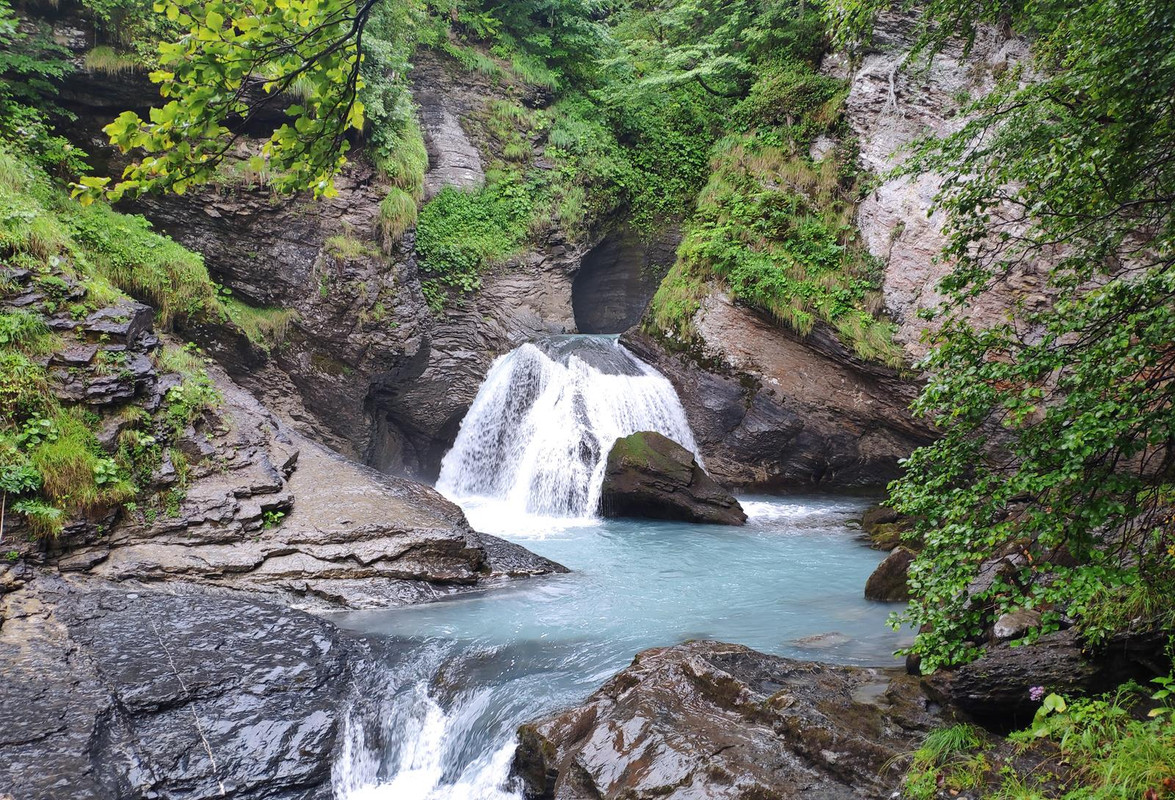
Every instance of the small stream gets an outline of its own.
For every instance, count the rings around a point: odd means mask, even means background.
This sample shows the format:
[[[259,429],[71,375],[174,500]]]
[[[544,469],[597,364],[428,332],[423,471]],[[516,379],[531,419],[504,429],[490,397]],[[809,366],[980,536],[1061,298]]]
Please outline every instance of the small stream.
[[[646,648],[706,637],[739,643],[770,653],[849,664],[887,665],[904,639],[884,625],[893,607],[862,600],[863,584],[882,556],[859,543],[854,524],[870,501],[854,497],[743,497],[749,523],[742,528],[637,520],[595,520],[582,503],[599,490],[590,481],[614,438],[647,426],[694,445],[675,395],[666,401],[662,377],[624,351],[619,354],[627,383],[662,404],[652,415],[630,409],[643,403],[583,395],[601,387],[591,373],[617,369],[599,358],[601,342],[595,337],[585,342],[593,360],[576,358],[576,341],[558,343],[563,351],[526,346],[496,362],[443,468],[439,488],[461,504],[474,527],[515,541],[573,571],[423,605],[337,615],[337,624],[378,641],[387,662],[347,717],[344,749],[334,769],[335,795],[342,800],[495,800],[522,797],[508,778],[518,724],[581,701]],[[497,481],[486,481],[462,458],[498,465]],[[573,462],[580,484],[561,483],[559,458]],[[521,487],[531,483],[544,493],[538,507]],[[511,403],[519,394],[515,379],[525,384],[529,400]],[[524,458],[535,468],[514,469]]]

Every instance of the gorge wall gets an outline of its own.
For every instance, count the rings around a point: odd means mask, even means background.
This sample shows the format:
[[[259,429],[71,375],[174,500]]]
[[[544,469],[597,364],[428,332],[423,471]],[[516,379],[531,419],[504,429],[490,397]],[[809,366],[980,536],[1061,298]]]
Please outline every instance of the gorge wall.
[[[237,181],[193,195],[143,198],[135,207],[180,242],[203,254],[213,277],[249,303],[295,310],[284,341],[267,352],[223,331],[190,331],[239,381],[302,432],[384,471],[432,480],[492,359],[537,335],[582,331],[618,332],[633,324],[671,260],[677,234],[670,229],[648,245],[614,224],[575,240],[552,226],[519,255],[484,276],[479,290],[437,314],[427,307],[411,231],[394,241],[379,228],[379,205],[389,185],[359,153],[338,181],[339,196],[320,203],[275,198],[264,188]],[[740,487],[879,486],[897,476],[897,461],[934,434],[905,410],[917,391],[917,377],[860,360],[823,327],[804,337],[731,300],[720,287],[712,287],[692,322],[698,338],[689,348],[632,331],[627,344],[669,376],[683,398],[707,463],[721,480]],[[881,18],[873,49],[856,65],[830,54],[823,70],[850,81],[845,113],[864,169],[880,176],[920,134],[953,130],[963,96],[988,90],[995,75],[1026,53],[1023,43],[987,29],[968,56],[950,48],[920,69],[904,70],[912,23],[898,15]],[[895,338],[912,361],[924,352],[918,311],[938,302],[934,287],[948,267],[933,260],[943,242],[940,218],[927,215],[937,187],[935,178],[882,178],[859,206],[858,223],[869,252],[883,263],[884,313],[897,323]],[[526,95],[526,89],[472,74],[445,56],[421,48],[415,57],[412,86],[429,159],[425,197],[446,186],[475,187],[495,154],[483,123],[489,102]],[[67,96],[93,130],[134,96],[143,105],[153,92],[140,78],[79,74]],[[976,303],[974,314],[993,318],[1018,301],[1032,303],[1037,280],[1028,267]],[[822,139],[813,149],[816,157],[836,143]],[[531,142],[540,154],[544,143],[538,133]]]

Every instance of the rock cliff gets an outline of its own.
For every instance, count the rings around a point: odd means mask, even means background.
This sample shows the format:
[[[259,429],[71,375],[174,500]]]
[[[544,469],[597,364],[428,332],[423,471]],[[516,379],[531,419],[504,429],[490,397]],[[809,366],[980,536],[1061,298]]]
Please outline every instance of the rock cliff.
[[[571,281],[591,242],[572,243],[553,229],[534,247],[484,276],[479,292],[437,316],[423,297],[412,232],[395,241],[379,230],[380,206],[390,187],[358,151],[337,181],[338,197],[319,202],[277,197],[245,176],[231,176],[199,193],[144,197],[127,209],[143,214],[174,239],[202,255],[213,278],[252,305],[295,310],[283,342],[267,352],[219,329],[184,331],[207,348],[234,378],[300,431],[380,470],[432,480],[493,358],[539,335],[575,331]],[[429,158],[424,191],[429,197],[445,186],[472,187],[483,181],[481,158],[489,155],[489,144],[475,120],[495,101],[518,91],[465,72],[448,58],[422,48],[415,57],[413,92]],[[137,74],[109,76],[81,71],[70,77],[62,98],[79,116],[76,132],[89,150],[117,163],[99,129],[124,108],[140,108],[152,102],[155,90]]]
[[[322,203],[274,199],[266,189],[237,180],[203,193],[144,199],[136,207],[181,242],[204,254],[212,275],[250,303],[296,310],[284,343],[266,352],[220,332],[192,331],[240,382],[299,430],[383,471],[432,479],[492,358],[536,336],[575,331],[618,332],[636,320],[672,256],[676,231],[645,245],[623,230],[600,231],[575,244],[553,229],[523,254],[484,277],[482,288],[460,306],[433,315],[424,299],[411,231],[395,242],[379,231],[379,205],[389,188],[360,153],[339,180],[340,196]],[[857,359],[827,328],[799,337],[716,291],[704,300],[693,322],[698,338],[688,349],[630,334],[629,345],[669,376],[682,396],[707,463],[719,479],[736,487],[880,486],[896,476],[896,462],[934,434],[905,410],[917,391],[915,378]],[[845,118],[860,147],[860,167],[883,177],[859,207],[858,222],[869,251],[883,262],[885,311],[897,322],[897,338],[912,360],[921,354],[919,310],[937,302],[933,287],[947,267],[933,261],[942,244],[941,219],[926,217],[937,185],[933,177],[891,179],[882,175],[920,134],[953,129],[963,92],[986,92],[996,74],[1026,53],[1023,42],[986,30],[970,55],[949,49],[923,69],[903,71],[911,33],[907,18],[883,16],[872,51],[857,65],[830,55],[823,69],[850,82]],[[445,186],[479,186],[495,153],[482,123],[490,103],[524,91],[465,71],[447,57],[422,48],[414,58],[412,89],[429,157],[424,193],[429,197]],[[111,80],[81,73],[66,96],[94,127],[146,90],[134,77]],[[976,314],[996,314],[1016,300],[1032,301],[1033,276],[1024,273],[982,299]],[[126,84],[119,91],[97,84]]]
[[[927,346],[920,336],[925,325],[917,311],[935,307],[943,298],[935,289],[952,265],[937,258],[945,243],[943,214],[930,211],[942,180],[933,174],[895,177],[889,173],[907,158],[911,145],[926,135],[944,136],[963,127],[962,106],[992,89],[998,76],[1014,65],[1026,65],[1030,56],[1027,41],[992,27],[980,27],[970,51],[965,53],[962,41],[952,41],[929,61],[909,61],[916,20],[909,16],[889,12],[878,16],[870,49],[854,64],[841,53],[827,56],[822,69],[850,81],[844,116],[859,146],[861,166],[879,178],[876,188],[859,204],[857,222],[869,251],[884,263],[883,289],[886,312],[899,324],[896,338],[913,358],[923,355]],[[977,319],[999,320],[1017,302],[1032,307],[1046,300],[1039,292],[1043,265],[1024,264],[972,303],[969,312]]]

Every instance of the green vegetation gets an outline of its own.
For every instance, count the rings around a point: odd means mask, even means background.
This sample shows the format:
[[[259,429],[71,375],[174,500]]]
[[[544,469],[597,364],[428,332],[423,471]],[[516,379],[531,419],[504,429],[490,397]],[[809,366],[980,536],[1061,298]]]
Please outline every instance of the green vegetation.
[[[476,191],[462,191],[446,188],[421,211],[417,229],[417,248],[424,277],[424,292],[430,307],[439,312],[452,292],[458,293],[474,291],[480,284],[480,275],[485,266],[502,260],[518,251],[526,235],[531,217],[531,200],[527,191],[513,176],[505,176]]]
[[[114,75],[135,70],[141,66],[141,62],[135,54],[120,52],[107,45],[99,45],[88,51],[85,56],[85,69],[109,75]]]
[[[902,787],[902,796],[911,800],[929,800],[946,795],[967,795],[992,800],[1131,800],[1166,797],[1175,786],[1175,725],[1168,707],[1160,705],[1145,716],[1146,708],[1154,705],[1146,691],[1135,685],[1126,685],[1110,696],[1066,700],[1055,694],[1047,695],[1031,727],[1015,733],[995,750],[990,738],[971,726],[962,724],[929,733],[922,747],[913,753]]]
[[[415,225],[418,217],[418,210],[417,199],[400,187],[393,187],[381,203],[379,208],[380,216],[380,227],[383,233],[392,240],[398,239],[409,229]]]
[[[19,312],[0,312],[0,491],[3,495],[1,517],[11,511],[23,514],[36,534],[55,534],[65,522],[98,508],[116,504],[132,495],[134,489],[123,477],[117,465],[100,447],[82,412],[63,405],[51,391],[48,372],[34,356],[54,347],[53,337],[35,315]]]
[[[329,194],[329,178],[343,161],[345,129],[363,126],[368,149],[395,186],[381,205],[380,224],[389,242],[419,223],[419,248],[429,304],[437,310],[479,287],[481,274],[556,226],[572,237],[583,236],[602,218],[621,213],[642,231],[683,220],[689,233],[677,274],[691,287],[715,280],[728,285],[733,295],[806,334],[818,320],[827,324],[864,358],[899,363],[886,322],[878,317],[875,274],[848,226],[857,199],[850,154],[837,153],[817,165],[806,152],[816,134],[837,131],[844,84],[814,72],[826,44],[819,4],[788,0],[721,2],[714,0],[677,0],[655,9],[628,3],[606,13],[578,0],[532,0],[504,5],[472,0],[427,3],[419,10],[398,2],[298,4],[256,18],[236,0],[194,11],[161,3],[163,15],[191,34],[178,45],[162,43],[156,77],[170,102],[147,122],[126,114],[107,129],[115,145],[148,153],[117,183],[83,177],[78,190],[83,198],[165,188],[181,191],[218,173],[236,139],[223,120],[255,113],[251,102],[224,91],[253,76],[267,80],[267,91],[290,93],[300,99],[291,112],[294,125],[276,129],[252,169],[266,172],[278,192],[302,187]],[[444,192],[419,211],[426,154],[405,89],[409,55],[418,42],[445,52],[469,69],[522,92],[546,93],[554,104],[530,109],[516,100],[492,100],[478,118],[490,151],[486,186],[464,199]],[[690,302],[661,302],[654,332],[688,337]],[[741,146],[777,162],[755,172],[734,152]],[[782,190],[773,182],[783,166],[798,179]],[[293,25],[305,17],[323,23],[304,36]],[[778,228],[762,235],[768,205]],[[468,240],[454,237],[469,224]]]
[[[125,152],[135,150],[136,158],[116,181],[106,176],[80,177],[74,192],[85,203],[104,195],[114,200],[155,188],[183,193],[193,184],[212,180],[220,165],[234,152],[243,125],[228,126],[230,118],[255,123],[273,95],[291,91],[305,99],[284,109],[291,121],[274,127],[261,154],[251,160],[256,171],[267,168],[276,191],[311,188],[317,197],[334,195],[333,176],[342,165],[349,146],[347,131],[363,129],[364,109],[357,96],[362,85],[357,37],[366,25],[374,2],[357,6],[345,0],[295,0],[259,7],[249,2],[215,0],[199,6],[181,6],[171,2],[155,2],[152,8],[187,34],[158,44],[158,68],[150,74],[167,102],[144,119],[128,110],[104,128],[113,143]],[[263,81],[264,95],[238,91],[240,86],[258,78]]]
[[[881,307],[878,268],[857,242],[852,219],[854,186],[844,186],[834,157],[816,164],[764,142],[761,137],[733,136],[718,144],[711,178],[699,197],[698,208],[679,251],[675,277],[659,293],[651,319],[680,336],[685,322],[696,307],[689,302],[696,292],[683,276],[722,278],[735,298],[762,310],[801,334],[809,333],[818,319],[831,324],[862,358],[902,365],[902,351],[891,342],[890,324],[873,316]]]
[[[348,232],[327,237],[324,241],[324,251],[333,258],[343,261],[353,261],[368,258],[378,257],[379,253],[376,249],[354,237]]]
[[[156,306],[158,321],[165,327],[180,319],[214,319],[220,312],[214,290],[201,258],[154,232],[143,218],[118,214],[102,203],[82,208],[52,186],[46,175],[15,155],[0,148],[0,251],[7,251],[14,264],[46,273],[42,281],[61,281],[50,272],[63,271],[84,282],[93,302],[110,301],[116,294],[114,287]]]
[[[41,167],[61,177],[76,175],[87,170],[82,154],[65,139],[52,130],[51,116],[60,111],[52,101],[55,81],[69,72],[68,51],[53,40],[46,25],[39,23],[22,26],[6,0],[0,0],[0,141],[33,160]]]
[[[297,317],[297,312],[291,309],[255,307],[233,297],[221,296],[221,304],[228,318],[242,330],[251,341],[267,351],[279,346],[284,342],[290,325]]]
[[[1004,72],[994,92],[964,109],[970,121],[952,136],[923,143],[906,170],[936,170],[947,177],[936,204],[947,217],[947,257],[957,265],[942,287],[950,297],[937,314],[934,348],[923,365],[930,380],[916,406],[944,435],[908,458],[904,477],[891,487],[894,505],[916,521],[914,536],[925,544],[910,572],[914,600],[900,620],[921,629],[913,647],[925,670],[976,658],[983,650],[982,630],[995,614],[1019,608],[1039,609],[1043,622],[1028,638],[1057,629],[1068,615],[1094,643],[1127,626],[1172,627],[1171,595],[1175,588],[1175,487],[1172,470],[1175,435],[1175,307],[1175,125],[1175,5],[1154,0],[1126,4],[1099,0],[1075,5],[1057,1],[1010,7],[932,2],[924,16],[923,53],[957,30],[966,36],[980,22],[1005,22],[1033,36],[1038,80],[1026,84],[1018,66]],[[1044,292],[1056,299],[1042,307],[1017,308],[1016,319],[975,326],[965,313],[976,293],[1031,264],[1046,266]],[[989,587],[968,590],[994,552],[1020,553]],[[869,16],[887,3],[861,0],[844,7],[852,24],[842,35],[861,35]]]
[[[82,208],[56,187],[33,153],[15,153],[0,141],[0,265],[29,271],[28,285],[43,298],[29,309],[0,312],[0,538],[13,513],[21,516],[36,536],[52,536],[73,521],[98,515],[135,497],[151,474],[143,465],[142,448],[120,446],[112,453],[100,445],[96,434],[105,422],[101,414],[59,399],[46,355],[63,350],[75,334],[52,334],[41,315],[57,313],[78,321],[125,298],[120,288],[156,305],[161,325],[186,320],[218,321],[224,312],[200,258],[153,232],[143,218],[120,215],[101,203]],[[141,443],[155,438],[146,431],[157,425],[171,429],[173,435],[219,401],[197,359],[165,349],[160,364],[184,375],[182,384],[169,392],[158,422],[134,405],[112,412],[126,417],[122,440],[136,435]],[[127,353],[101,348],[90,365],[94,375],[121,375],[127,366]]]
[[[921,747],[913,753],[902,787],[903,797],[913,800],[934,800],[942,789],[956,793],[976,789],[982,784],[988,765],[986,756],[982,753],[975,753],[984,742],[979,730],[968,724],[957,724],[950,727],[933,731],[928,734]]]
[[[61,198],[61,213],[74,241],[75,259],[88,261],[90,271],[124,292],[153,306],[157,313],[156,320],[166,328],[177,320],[214,319],[220,312],[215,291],[201,257],[151,230],[150,224],[142,217],[116,213],[103,203],[82,207]]]

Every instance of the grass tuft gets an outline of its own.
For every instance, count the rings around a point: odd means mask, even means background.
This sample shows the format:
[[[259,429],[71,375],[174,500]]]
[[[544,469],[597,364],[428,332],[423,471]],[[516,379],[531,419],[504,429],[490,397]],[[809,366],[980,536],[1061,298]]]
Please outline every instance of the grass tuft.
[[[408,230],[415,225],[418,217],[418,210],[417,201],[410,193],[399,187],[393,187],[380,205],[380,227],[384,234],[391,240],[397,240]]]
[[[84,66],[87,71],[100,73],[108,75],[119,75],[143,68],[141,62],[136,54],[124,52],[120,52],[109,46],[99,45],[85,53]]]
[[[238,299],[230,297],[222,299],[222,303],[230,320],[242,329],[250,341],[268,351],[281,345],[285,340],[290,324],[299,317],[294,309],[262,308],[251,306]]]

